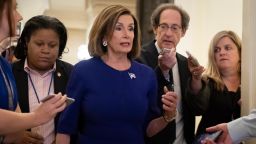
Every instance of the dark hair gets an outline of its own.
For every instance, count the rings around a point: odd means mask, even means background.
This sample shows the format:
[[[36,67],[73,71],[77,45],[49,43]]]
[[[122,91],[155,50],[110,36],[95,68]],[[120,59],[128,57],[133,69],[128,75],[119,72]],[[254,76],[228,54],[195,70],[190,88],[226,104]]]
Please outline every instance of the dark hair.
[[[128,58],[131,59],[135,58],[139,55],[141,46],[140,45],[141,39],[139,25],[135,17],[131,12],[130,10],[125,7],[121,5],[110,5],[101,11],[99,15],[96,18],[90,32],[89,39],[88,50],[91,56],[101,56],[107,52],[107,48],[103,46],[102,41],[103,43],[103,39],[105,36],[107,40],[110,40],[113,34],[114,29],[119,17],[123,15],[129,15],[133,18],[135,27],[134,30],[134,37],[132,49],[128,54]]]
[[[13,4],[13,0],[0,0],[0,24],[2,24],[2,20],[1,22],[3,15],[3,13],[5,5],[6,5],[7,9],[7,14],[9,29],[9,36],[12,36],[14,30],[13,30],[12,26],[14,22],[13,21],[14,18],[13,17],[12,11],[13,9],[12,10]]]
[[[164,4],[159,5],[153,12],[151,16],[151,23],[153,27],[154,28],[158,27],[160,19],[160,16],[163,11],[169,9],[175,10],[179,12],[181,16],[181,23],[182,29],[184,32],[188,29],[190,18],[187,12],[180,7],[176,6],[178,5],[168,3],[164,3]]]
[[[67,39],[67,31],[63,23],[56,18],[48,16],[41,15],[33,17],[27,21],[22,32],[17,44],[17,46],[14,53],[17,59],[25,59],[27,55],[27,44],[30,40],[32,34],[38,30],[43,29],[51,29],[57,33],[59,37],[59,52],[58,57],[61,57],[62,54],[66,45]]]

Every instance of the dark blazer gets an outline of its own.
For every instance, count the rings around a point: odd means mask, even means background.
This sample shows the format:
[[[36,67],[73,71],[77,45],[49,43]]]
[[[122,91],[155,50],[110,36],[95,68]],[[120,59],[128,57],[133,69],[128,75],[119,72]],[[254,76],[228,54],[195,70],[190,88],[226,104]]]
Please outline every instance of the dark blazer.
[[[16,62],[12,65],[13,72],[16,82],[18,92],[19,104],[20,107],[22,112],[29,112],[29,108],[28,89],[28,78],[27,74],[24,70],[24,66],[25,60],[21,60]],[[59,60],[57,60],[56,63],[56,70],[54,73],[54,93],[56,93],[60,92],[63,94],[67,93],[66,92],[66,85],[68,81],[69,77],[70,74],[73,67],[72,65],[63,61]],[[57,127],[58,116],[56,116],[55,120],[55,124]]]
[[[186,93],[187,83],[187,81],[191,75],[189,71],[187,62],[187,58],[177,53],[176,56],[179,69],[180,80],[181,94],[182,108],[184,127],[184,136],[188,144],[193,142],[195,135],[194,137],[195,123],[195,117],[189,109],[184,97]],[[141,55],[138,60],[138,61],[149,66],[153,69],[155,70],[158,81],[158,104],[159,108],[163,111],[162,106],[161,97],[164,92],[163,87],[169,83],[164,77],[159,67],[158,66],[158,53],[157,49],[155,45],[155,41],[152,41],[152,42],[142,47]],[[160,132],[154,136],[150,138],[147,138],[146,143],[151,144],[169,144],[174,142],[175,138],[174,134],[175,132],[175,128],[171,123],[175,123],[175,121],[172,121],[168,126]]]

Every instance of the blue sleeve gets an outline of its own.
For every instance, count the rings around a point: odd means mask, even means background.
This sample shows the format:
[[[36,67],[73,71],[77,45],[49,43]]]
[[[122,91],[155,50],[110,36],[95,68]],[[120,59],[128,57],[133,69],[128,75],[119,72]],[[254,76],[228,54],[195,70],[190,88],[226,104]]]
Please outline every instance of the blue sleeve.
[[[15,80],[14,75],[13,75],[10,63],[7,62],[4,58],[0,57],[0,65],[2,70],[0,72],[0,93],[1,97],[0,98],[0,107],[3,109],[15,111],[17,106],[18,99],[16,98],[18,98],[17,94],[18,96]],[[12,94],[13,101],[12,105],[13,106],[9,105],[8,96],[7,86],[11,89],[13,96]],[[7,77],[6,78],[5,80],[3,76]],[[10,85],[6,84],[7,81]],[[6,82],[5,81],[6,79]]]
[[[161,116],[161,113],[159,108],[157,104],[158,99],[157,95],[158,97],[157,88],[157,83],[156,76],[153,70],[152,69],[152,73],[151,71],[149,78],[150,76],[149,90],[147,96],[148,94],[148,99],[149,109],[147,117],[147,119],[146,123],[145,128],[146,129],[150,121],[156,118]]]
[[[77,133],[78,129],[79,119],[81,112],[81,105],[84,87],[83,89],[83,76],[81,75],[84,75],[82,71],[81,72],[78,66],[75,66],[71,74],[71,76],[67,85],[67,96],[75,99],[75,102],[68,106],[62,113],[59,120],[58,125],[57,132],[60,133],[67,134],[69,135]]]

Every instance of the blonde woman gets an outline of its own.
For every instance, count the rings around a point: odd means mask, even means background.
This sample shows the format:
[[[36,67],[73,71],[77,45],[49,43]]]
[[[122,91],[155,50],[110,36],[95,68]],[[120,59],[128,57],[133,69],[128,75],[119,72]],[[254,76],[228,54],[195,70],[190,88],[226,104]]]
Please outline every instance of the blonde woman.
[[[189,94],[187,98],[190,104],[196,115],[203,115],[201,120],[197,131],[197,135],[204,133],[206,128],[217,124],[222,123],[228,122],[236,118],[240,117],[240,92],[241,70],[241,42],[239,37],[232,31],[219,31],[213,38],[210,45],[208,59],[208,65],[203,76],[202,74],[204,70],[202,66],[195,66],[189,61],[190,70],[192,75]]]

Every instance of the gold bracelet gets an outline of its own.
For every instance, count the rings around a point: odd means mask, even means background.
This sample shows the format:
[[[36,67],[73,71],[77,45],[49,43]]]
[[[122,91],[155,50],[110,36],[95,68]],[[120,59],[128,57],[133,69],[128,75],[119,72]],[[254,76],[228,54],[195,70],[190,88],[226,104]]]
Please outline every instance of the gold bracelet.
[[[168,123],[174,120],[175,119],[175,115],[174,117],[168,117],[165,115],[162,116],[166,123]]]

